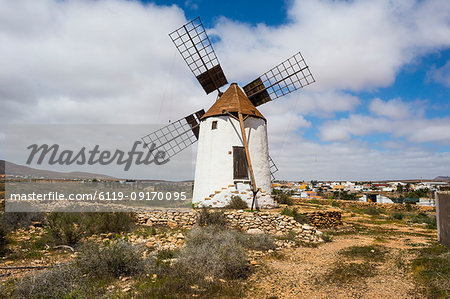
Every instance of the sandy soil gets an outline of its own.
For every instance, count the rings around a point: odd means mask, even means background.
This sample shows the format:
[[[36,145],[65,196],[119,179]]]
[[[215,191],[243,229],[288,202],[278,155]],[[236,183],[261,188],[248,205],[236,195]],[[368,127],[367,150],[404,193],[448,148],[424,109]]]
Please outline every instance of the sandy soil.
[[[307,248],[303,247],[285,250],[283,258],[267,258],[254,274],[250,278],[247,284],[248,288],[247,298],[371,298],[422,298],[420,286],[416,284],[406,266],[415,255],[414,251],[409,250],[423,246],[435,238],[432,232],[421,227],[399,227],[393,224],[375,225],[368,223],[362,224],[360,218],[358,223],[347,220],[347,224],[356,224],[364,226],[370,229],[386,229],[388,233],[370,232],[338,235],[334,237],[332,242],[326,243],[316,248]],[[375,244],[384,246],[388,252],[384,261],[375,263],[376,267],[375,276],[367,278],[358,278],[345,283],[330,282],[325,279],[327,273],[340,261],[346,262],[367,263],[368,260],[346,257],[338,253],[342,249],[352,246],[374,245]]]

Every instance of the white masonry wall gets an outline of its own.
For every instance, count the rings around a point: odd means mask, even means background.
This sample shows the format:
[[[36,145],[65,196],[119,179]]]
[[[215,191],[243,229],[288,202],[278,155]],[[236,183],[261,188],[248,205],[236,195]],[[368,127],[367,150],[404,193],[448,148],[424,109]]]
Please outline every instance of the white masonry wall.
[[[216,116],[207,118],[201,122],[197,155],[193,196],[193,204],[197,206],[222,207],[228,204],[232,195],[238,195],[247,202],[250,208],[253,196],[250,186],[250,175],[248,181],[236,180],[233,179],[233,146],[243,146],[239,121],[229,116]],[[249,117],[244,122],[249,145],[250,155],[255,177],[257,188],[261,188],[261,192],[257,193],[257,203],[258,207],[264,207],[275,206],[271,196],[271,180],[268,156],[267,131],[265,121],[259,118]],[[211,129],[213,121],[217,121],[217,129],[213,130]]]

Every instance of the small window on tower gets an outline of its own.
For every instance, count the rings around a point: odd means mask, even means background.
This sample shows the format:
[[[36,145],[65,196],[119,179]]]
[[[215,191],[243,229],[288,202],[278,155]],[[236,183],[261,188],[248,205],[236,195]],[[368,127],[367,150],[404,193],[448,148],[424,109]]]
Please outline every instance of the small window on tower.
[[[211,130],[213,130],[217,129],[217,121],[213,121],[212,124]]]

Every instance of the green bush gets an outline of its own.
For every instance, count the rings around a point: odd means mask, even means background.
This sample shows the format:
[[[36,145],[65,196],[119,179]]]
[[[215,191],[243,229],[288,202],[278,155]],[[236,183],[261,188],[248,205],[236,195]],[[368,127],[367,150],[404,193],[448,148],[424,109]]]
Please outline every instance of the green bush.
[[[247,253],[245,248],[264,250],[274,248],[273,240],[270,236],[262,235],[248,235],[238,231],[224,230],[222,226],[209,225],[193,228],[186,237],[186,246],[179,251],[160,251],[157,256],[158,262],[153,270],[156,275],[156,279],[142,278],[136,287],[137,291],[137,298],[185,298],[189,297],[216,298],[242,298],[244,293],[242,286],[237,279],[247,277],[250,271],[247,261]],[[170,258],[172,262],[161,262]]]
[[[419,282],[425,287],[427,298],[449,298],[450,294],[450,250],[444,246],[436,243],[429,247],[420,249],[418,255],[412,262],[411,266],[414,277]]]
[[[76,266],[82,273],[94,278],[115,277],[137,275],[143,273],[146,267],[146,262],[142,257],[142,250],[139,248],[127,242],[121,241],[116,241],[106,245],[100,245],[90,242],[83,245],[75,261]]]
[[[376,266],[371,263],[346,263],[340,260],[335,263],[333,267],[328,270],[324,277],[326,281],[339,284],[343,283],[347,283],[356,280],[360,280],[364,278],[373,277],[376,273]]]
[[[281,212],[282,215],[285,215],[293,217],[296,221],[302,224],[307,224],[309,223],[309,219],[308,215],[298,213],[298,212],[297,208],[293,208],[285,207]]]
[[[374,207],[369,207],[365,209],[364,212],[366,214],[376,216],[374,215],[378,215],[382,212],[380,210]]]
[[[231,209],[246,209],[248,208],[248,204],[239,196],[233,195],[229,203],[226,207],[226,208]]]
[[[413,210],[412,205],[410,203],[406,203],[405,207],[406,205],[406,210],[409,212]]]
[[[135,216],[133,213],[107,212],[85,213],[74,213],[54,212],[47,215],[46,234],[43,238],[52,243],[57,244],[64,244],[72,246],[78,244],[83,238],[94,234],[107,233],[116,233],[129,231],[135,224]]]
[[[239,239],[239,233],[227,230],[223,230],[214,226],[210,226],[202,228],[194,228],[188,235],[186,239],[186,246],[181,250],[177,260],[176,265],[184,271],[194,277],[201,278],[208,276],[216,279],[219,278],[234,279],[246,277],[248,273],[247,256],[246,251]]]
[[[401,220],[404,218],[404,214],[400,212],[397,212],[392,215],[392,216],[394,219]]]
[[[115,233],[126,232],[130,231],[135,227],[136,223],[136,216],[134,213],[118,212],[101,212],[97,213],[88,213],[88,234],[111,233]]]
[[[46,228],[48,239],[55,244],[63,244],[72,246],[77,244],[86,234],[88,227],[88,221],[86,221],[86,215],[81,213],[70,213],[56,212],[54,213],[50,213],[47,217],[47,223]]]
[[[322,238],[324,241],[325,242],[331,242],[333,240],[333,236],[329,233],[328,232],[324,232],[322,236]]]
[[[9,240],[7,236],[8,232],[4,226],[0,224],[0,257],[5,255],[5,254],[7,251],[7,245],[9,244]]]
[[[69,266],[62,266],[35,273],[22,279],[15,285],[13,293],[13,298],[86,298],[86,285],[83,279],[82,274],[77,268]]]
[[[220,210],[211,212],[208,208],[203,207],[200,211],[200,212],[197,219],[197,224],[200,226],[208,226],[213,225],[225,229],[227,224],[226,217],[223,211]]]
[[[283,191],[280,192],[274,196],[274,199],[280,204],[285,204],[290,206],[294,204],[294,203],[292,199],[290,193]]]
[[[339,251],[339,254],[341,254],[347,257],[356,258],[363,258],[368,260],[377,261],[383,261],[387,252],[386,248],[384,246],[376,245],[369,245],[365,246],[353,246],[345,248]]]
[[[244,247],[249,249],[256,250],[266,251],[271,249],[272,250],[276,249],[277,245],[276,247],[275,241],[273,237],[267,234],[258,234],[254,235],[246,234],[242,234],[238,233],[237,236],[238,240]]]
[[[430,216],[424,212],[419,212],[419,213],[413,216],[410,221],[412,222],[410,223],[416,223],[420,224],[425,223],[428,229],[436,229],[437,227],[437,221],[435,216]]]
[[[45,219],[45,213],[31,212],[8,212],[3,214],[2,221],[2,225],[5,226],[8,230],[12,230],[17,228],[20,227],[27,227],[36,223],[43,222]]]

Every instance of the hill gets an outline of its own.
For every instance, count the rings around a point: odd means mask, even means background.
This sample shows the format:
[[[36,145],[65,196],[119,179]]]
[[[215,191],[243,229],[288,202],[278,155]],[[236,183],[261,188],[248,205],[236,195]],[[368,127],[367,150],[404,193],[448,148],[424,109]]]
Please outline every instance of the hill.
[[[436,176],[438,177],[434,178],[435,181],[450,181],[450,176]]]
[[[0,173],[2,174],[24,176],[29,176],[37,178],[58,179],[95,179],[93,178],[102,179],[112,179],[116,180],[117,178],[110,176],[102,174],[91,173],[85,172],[61,172],[37,169],[26,166],[20,165],[10,162],[4,160],[0,160]]]

